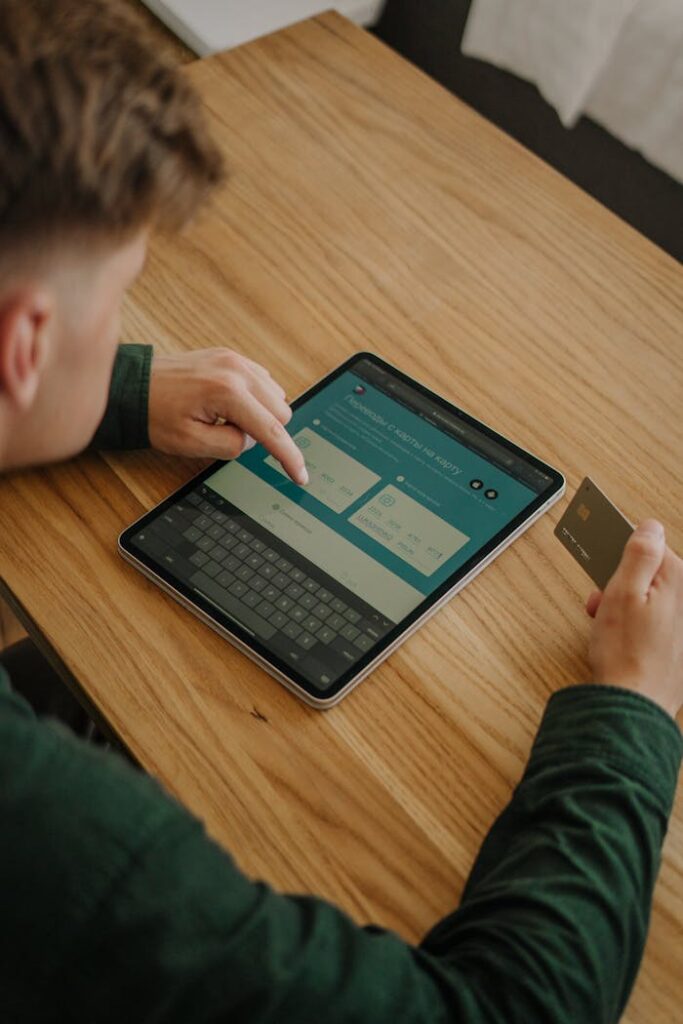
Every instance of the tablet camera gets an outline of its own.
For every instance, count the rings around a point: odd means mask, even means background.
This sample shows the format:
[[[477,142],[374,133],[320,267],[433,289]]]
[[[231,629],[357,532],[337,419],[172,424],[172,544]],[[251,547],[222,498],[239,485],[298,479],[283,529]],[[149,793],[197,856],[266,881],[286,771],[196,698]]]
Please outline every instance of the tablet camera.
[[[490,500],[495,500],[498,496],[498,492],[494,489],[487,489],[485,492],[485,497]]]
[[[474,490],[480,490],[483,486],[483,481],[476,479],[470,480],[470,487]]]

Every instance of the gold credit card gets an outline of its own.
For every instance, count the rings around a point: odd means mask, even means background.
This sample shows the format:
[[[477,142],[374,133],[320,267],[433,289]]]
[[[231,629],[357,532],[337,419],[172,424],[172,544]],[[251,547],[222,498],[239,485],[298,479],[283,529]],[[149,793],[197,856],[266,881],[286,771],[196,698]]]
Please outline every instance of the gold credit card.
[[[626,543],[634,528],[606,497],[590,478],[585,478],[557,526],[554,532],[565,548],[569,551],[600,589],[604,588],[619,564]]]

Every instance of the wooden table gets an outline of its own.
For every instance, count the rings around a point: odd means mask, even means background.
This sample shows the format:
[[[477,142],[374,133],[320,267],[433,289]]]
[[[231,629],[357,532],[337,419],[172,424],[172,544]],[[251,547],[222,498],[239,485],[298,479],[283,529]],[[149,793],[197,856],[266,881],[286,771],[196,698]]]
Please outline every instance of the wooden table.
[[[682,551],[683,269],[575,187],[370,37],[335,15],[327,15],[186,70],[207,101],[232,177],[212,208],[184,239],[156,241],[146,273],[127,304],[125,335],[173,350],[226,343],[266,363],[293,395],[360,347],[370,346],[566,471],[570,490],[589,472],[634,520],[655,511],[668,525],[672,544]],[[589,583],[551,535],[562,502],[338,707],[325,715],[309,709],[119,559],[115,544],[120,530],[200,467],[147,452],[81,459],[57,468],[12,475],[0,485],[0,575],[27,628],[84,692],[148,770],[161,778],[235,855],[243,868],[287,889],[313,891],[335,900],[360,921],[378,921],[414,939],[456,902],[480,842],[520,776],[542,709],[552,690],[587,677],[585,597]],[[680,952],[683,935],[683,811],[680,795],[666,847],[644,968],[625,1020],[631,1024],[672,1024],[681,1014]]]

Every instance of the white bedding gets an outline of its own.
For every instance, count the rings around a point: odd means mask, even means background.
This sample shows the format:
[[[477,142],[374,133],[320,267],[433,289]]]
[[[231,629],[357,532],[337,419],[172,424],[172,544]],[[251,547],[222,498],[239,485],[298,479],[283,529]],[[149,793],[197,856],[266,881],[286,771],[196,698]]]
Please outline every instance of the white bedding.
[[[491,0],[473,0],[462,47],[465,54],[489,61],[535,83],[544,97],[554,106],[564,124],[570,128],[583,113],[591,117],[623,141],[642,152],[652,162],[683,182],[683,0]]]

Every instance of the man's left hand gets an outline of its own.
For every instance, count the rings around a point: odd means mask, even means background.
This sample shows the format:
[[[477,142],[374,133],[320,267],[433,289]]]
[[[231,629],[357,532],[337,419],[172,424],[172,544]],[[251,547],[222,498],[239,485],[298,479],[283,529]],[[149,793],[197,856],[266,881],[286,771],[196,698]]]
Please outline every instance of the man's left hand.
[[[158,354],[153,356],[149,398],[149,437],[153,447],[166,453],[200,458],[229,459],[237,457],[249,444],[249,438],[259,442],[276,458],[294,481],[302,485],[308,482],[303,456],[284,427],[293,415],[282,387],[273,380],[268,371],[257,363],[226,348],[214,348],[173,356]]]

